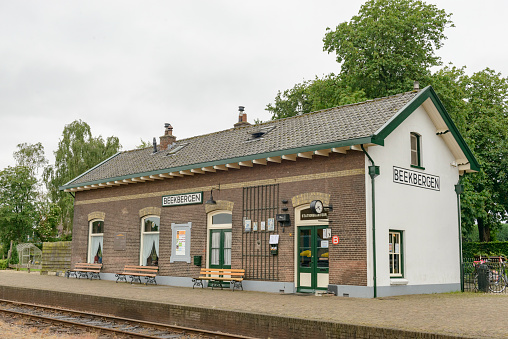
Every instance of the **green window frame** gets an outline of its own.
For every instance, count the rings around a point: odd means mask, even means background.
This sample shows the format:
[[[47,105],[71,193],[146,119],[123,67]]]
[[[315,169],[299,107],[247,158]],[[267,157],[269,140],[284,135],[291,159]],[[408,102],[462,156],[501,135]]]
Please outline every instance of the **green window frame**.
[[[411,167],[422,169],[424,169],[422,165],[422,158],[421,135],[415,132],[411,132],[410,135],[410,140],[411,152],[410,163]]]
[[[404,265],[403,242],[403,231],[395,230],[389,230],[389,269],[391,278],[404,278]]]

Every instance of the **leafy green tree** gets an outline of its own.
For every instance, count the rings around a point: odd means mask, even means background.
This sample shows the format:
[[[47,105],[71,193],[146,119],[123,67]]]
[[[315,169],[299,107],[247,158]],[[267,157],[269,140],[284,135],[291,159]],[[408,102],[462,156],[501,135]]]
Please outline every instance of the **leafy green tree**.
[[[0,172],[0,237],[4,249],[9,249],[11,240],[17,243],[27,241],[28,237],[32,235],[36,220],[36,201],[38,193],[37,190],[37,180],[32,174],[30,168],[23,166],[10,167],[10,166]]]
[[[465,191],[461,198],[463,229],[467,238],[472,238],[466,234],[479,232],[479,241],[490,241],[495,234],[508,219],[508,179],[507,175],[508,159],[508,78],[503,78],[501,74],[487,68],[470,76],[465,73],[466,68],[446,67],[431,75],[430,83],[437,92],[445,107],[455,122],[464,138],[473,151],[481,166],[480,172],[472,175],[466,175],[463,181]]]
[[[137,149],[141,149],[151,147],[154,145],[149,141],[148,140],[146,141],[141,138],[140,139],[140,144],[136,146]]]
[[[361,90],[354,91],[338,76],[332,73],[321,78],[316,77],[314,81],[305,81],[299,84],[296,84],[293,88],[286,90],[282,93],[279,91],[275,99],[274,105],[268,104],[266,108],[272,115],[272,119],[279,119],[337,106],[354,103],[366,100],[365,93]]]
[[[35,228],[35,233],[37,241],[44,242],[52,241],[56,240],[58,233],[58,225],[60,224],[61,214],[61,210],[59,206],[55,203],[47,202],[43,202],[37,205],[37,220]]]
[[[330,53],[335,52],[337,61],[341,64],[341,74],[348,85],[354,90],[364,90],[368,98],[375,98],[407,91],[411,89],[415,80],[422,81],[430,75],[430,68],[442,64],[440,59],[434,52],[443,45],[443,41],[446,37],[443,32],[446,27],[454,27],[450,19],[451,15],[433,5],[417,0],[369,0],[361,8],[358,15],[353,17],[350,21],[339,24],[334,30],[328,29],[323,40],[324,44],[324,50]]]
[[[43,177],[52,202],[56,203],[61,208],[61,221],[66,232],[72,230],[73,210],[73,198],[70,194],[60,191],[59,187],[63,185],[118,152],[121,147],[118,138],[113,136],[109,137],[105,140],[101,136],[93,137],[90,126],[79,119],[64,127],[62,138],[59,142],[58,150],[54,152],[55,158],[55,164],[47,167],[44,172]]]
[[[292,88],[278,93],[273,104],[268,104],[266,110],[272,113],[272,119],[276,119],[347,104],[409,91],[413,88],[414,80],[424,84],[429,83],[431,75],[431,67],[440,65],[441,61],[434,51],[441,48],[446,37],[444,33],[445,28],[454,26],[450,19],[451,15],[433,5],[417,0],[369,0],[361,8],[358,15],[354,16],[350,21],[341,23],[333,30],[328,28],[323,40],[325,52],[336,53],[336,60],[342,65],[339,75],[330,74],[322,78],[297,84]]]
[[[18,166],[25,166],[30,170],[33,175],[36,175],[41,168],[42,168],[49,163],[45,157],[44,146],[39,142],[35,144],[22,143],[17,145],[18,150],[13,153],[15,159]]]
[[[465,181],[474,189],[468,194],[474,194],[476,198],[471,201],[474,205],[467,205],[463,207],[473,209],[477,212],[465,219],[464,224],[471,226],[476,223],[479,230],[480,241],[491,241],[491,234],[501,228],[503,222],[508,221],[508,78],[503,78],[501,74],[487,68],[470,76],[465,84],[466,95],[466,137],[482,167],[480,173],[466,177]]]

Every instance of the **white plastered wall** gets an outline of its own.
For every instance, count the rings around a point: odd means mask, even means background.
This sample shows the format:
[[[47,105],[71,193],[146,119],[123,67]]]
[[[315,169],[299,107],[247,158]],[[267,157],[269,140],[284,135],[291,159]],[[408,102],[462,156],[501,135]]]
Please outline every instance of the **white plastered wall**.
[[[460,283],[457,197],[454,189],[459,177],[458,169],[450,165],[455,159],[441,137],[436,135],[436,128],[428,116],[424,108],[420,106],[385,139],[385,145],[369,147],[367,151],[380,168],[380,174],[375,180],[375,193],[377,272],[377,287],[392,286],[396,282],[389,277],[388,230],[403,230],[404,278],[408,286],[459,284]],[[393,181],[393,166],[399,167],[440,177],[440,191],[432,190],[400,184]],[[368,173],[369,162],[366,157],[366,178],[368,253],[369,263],[368,286],[373,286],[372,241],[371,179]],[[410,167],[410,135],[411,131],[421,135],[422,163],[423,170]]]

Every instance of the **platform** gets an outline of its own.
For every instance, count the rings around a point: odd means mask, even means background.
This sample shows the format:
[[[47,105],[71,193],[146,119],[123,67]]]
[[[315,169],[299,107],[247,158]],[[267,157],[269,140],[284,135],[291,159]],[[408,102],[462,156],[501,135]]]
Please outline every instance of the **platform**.
[[[113,281],[79,279],[12,271],[0,271],[0,298],[5,299],[44,304],[117,315],[132,318],[233,333],[266,338],[420,338],[508,338],[508,330],[502,318],[508,313],[508,295],[497,295],[462,293],[399,296],[374,299],[363,299],[329,296],[319,296],[303,294],[285,294],[209,289],[117,283]]]

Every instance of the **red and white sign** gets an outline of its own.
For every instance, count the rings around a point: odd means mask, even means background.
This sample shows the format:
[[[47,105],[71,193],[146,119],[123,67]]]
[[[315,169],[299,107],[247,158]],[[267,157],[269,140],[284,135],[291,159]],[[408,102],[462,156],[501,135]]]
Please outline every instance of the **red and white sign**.
[[[339,236],[336,235],[332,237],[332,244],[336,245],[339,244]]]

